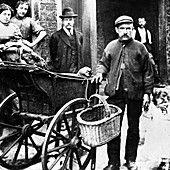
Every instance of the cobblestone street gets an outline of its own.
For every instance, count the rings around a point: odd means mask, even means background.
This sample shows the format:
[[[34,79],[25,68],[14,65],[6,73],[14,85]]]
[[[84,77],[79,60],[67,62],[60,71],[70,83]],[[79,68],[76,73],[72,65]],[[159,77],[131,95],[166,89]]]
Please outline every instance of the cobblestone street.
[[[152,114],[153,118],[141,116],[141,121],[140,127],[141,133],[141,137],[145,137],[145,141],[143,145],[139,145],[138,151],[137,164],[139,166],[139,170],[156,170],[160,163],[163,157],[164,158],[170,158],[170,105],[168,108],[168,114],[164,115],[161,111],[161,110],[151,103],[150,108],[148,115]],[[107,164],[106,144],[102,146],[97,148],[96,170],[102,170]],[[122,165],[124,162],[124,149],[127,125],[126,114],[123,121],[122,132],[122,136],[121,153],[121,157]],[[24,170],[42,170],[41,163],[36,163],[38,164],[29,167]],[[166,91],[167,89],[170,95],[170,87],[166,87]],[[126,170],[126,168],[121,166],[121,170]],[[4,168],[0,167],[0,170],[7,170]],[[90,170],[90,167],[88,167],[87,170]]]

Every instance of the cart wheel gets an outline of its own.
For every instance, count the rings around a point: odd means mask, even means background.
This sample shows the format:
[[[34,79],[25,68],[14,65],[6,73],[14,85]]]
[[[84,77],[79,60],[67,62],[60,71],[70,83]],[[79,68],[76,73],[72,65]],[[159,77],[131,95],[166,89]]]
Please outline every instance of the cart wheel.
[[[54,117],[49,126],[46,134],[43,146],[42,153],[42,164],[43,170],[53,170],[51,169],[60,170],[84,170],[88,165],[90,161],[91,163],[91,168],[94,169],[95,167],[95,160],[96,148],[92,148],[86,145],[82,142],[80,131],[76,117],[78,113],[87,107],[87,100],[82,98],[78,98],[72,100],[64,105],[57,113]]]
[[[44,140],[44,138],[45,134],[42,129],[43,123],[38,121],[32,120],[19,116],[19,112],[15,112],[11,109],[12,110],[11,117],[13,118],[12,121],[2,120],[0,120],[0,127],[1,131],[0,140],[0,165],[8,169],[22,169],[40,161],[43,139],[41,143],[41,141],[42,135]],[[9,106],[11,106],[12,101],[17,98],[18,99],[16,94],[14,93],[10,95],[5,99],[3,101],[0,105],[0,114],[4,116],[4,115],[9,114]]]

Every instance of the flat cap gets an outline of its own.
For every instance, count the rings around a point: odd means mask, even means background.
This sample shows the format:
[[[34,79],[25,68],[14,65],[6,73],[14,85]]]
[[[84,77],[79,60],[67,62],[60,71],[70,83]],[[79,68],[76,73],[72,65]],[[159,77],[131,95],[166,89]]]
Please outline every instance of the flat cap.
[[[119,17],[115,20],[115,26],[117,26],[123,23],[133,23],[133,21],[132,17],[124,15],[123,15]]]

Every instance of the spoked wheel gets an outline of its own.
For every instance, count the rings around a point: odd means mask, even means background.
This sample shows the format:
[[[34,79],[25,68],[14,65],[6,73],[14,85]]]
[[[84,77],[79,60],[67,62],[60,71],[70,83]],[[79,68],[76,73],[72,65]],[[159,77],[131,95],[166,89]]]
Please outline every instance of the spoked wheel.
[[[16,94],[11,94],[1,103],[0,112],[1,116],[6,117],[4,116],[8,115],[10,110],[12,111],[10,116],[12,117],[12,121],[10,120],[0,120],[0,127],[1,131],[0,140],[0,165],[8,169],[22,169],[40,161],[43,140],[45,135],[44,129],[42,128],[44,124],[42,122],[29,119],[30,118],[24,118],[19,115],[19,111],[16,115],[12,109],[9,109],[9,105],[11,108],[11,104],[14,99],[17,98]]]
[[[91,162],[91,169],[95,169],[95,160],[96,148],[92,148],[84,144],[83,143],[81,139],[80,128],[79,130],[78,123],[76,117],[78,113],[87,107],[87,100],[82,98],[78,98],[72,100],[64,105],[57,113],[54,117],[49,126],[46,134],[43,146],[42,153],[42,162],[43,170],[82,170],[86,169],[86,167],[90,165],[89,163]]]

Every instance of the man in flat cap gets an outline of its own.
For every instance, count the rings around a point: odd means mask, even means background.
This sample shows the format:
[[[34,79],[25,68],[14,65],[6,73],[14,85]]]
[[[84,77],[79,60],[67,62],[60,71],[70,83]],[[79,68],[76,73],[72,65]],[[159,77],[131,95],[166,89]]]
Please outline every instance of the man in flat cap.
[[[126,161],[125,166],[130,170],[137,170],[138,168],[135,162],[136,161],[138,144],[139,140],[139,119],[142,113],[142,106],[148,104],[150,101],[150,94],[152,93],[154,80],[153,77],[153,69],[151,64],[149,60],[149,55],[147,50],[145,46],[141,43],[137,41],[132,38],[133,24],[133,19],[129,16],[121,16],[116,19],[115,24],[115,30],[118,35],[118,39],[112,41],[108,44],[104,50],[103,55],[98,64],[96,70],[96,74],[93,79],[93,81],[100,82],[104,79],[102,78],[107,75],[108,81],[105,87],[105,93],[108,97],[107,101],[108,103],[116,105],[121,108],[122,112],[120,125],[122,125],[123,116],[125,111],[125,107],[127,106],[127,114],[128,126],[126,142],[125,151],[125,159]],[[109,158],[108,165],[104,170],[119,170],[120,164],[120,139],[121,133],[119,136],[108,142],[107,148],[108,158]]]
[[[57,72],[74,73],[82,74],[86,76],[87,76],[91,75],[89,74],[91,70],[89,67],[85,67],[85,63],[84,59],[82,55],[82,45],[83,41],[82,37],[82,33],[78,31],[74,28],[75,20],[74,22],[75,19],[78,15],[74,13],[72,8],[70,7],[66,7],[68,8],[63,9],[62,14],[60,17],[62,20],[62,28],[54,33],[52,35],[50,39],[50,46],[49,44],[50,49],[50,53],[53,67],[53,70]]]

